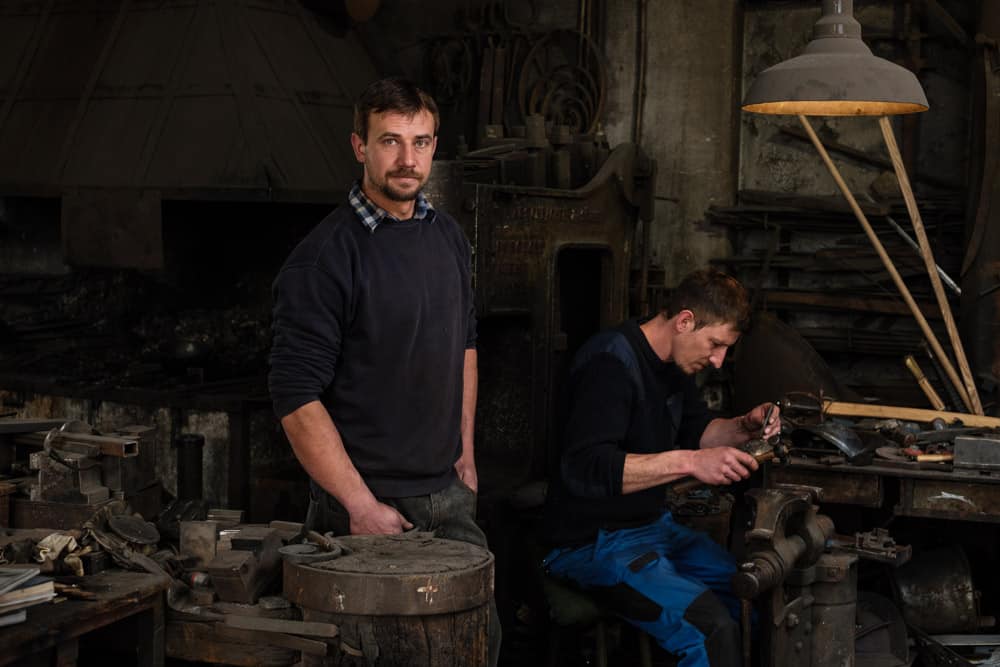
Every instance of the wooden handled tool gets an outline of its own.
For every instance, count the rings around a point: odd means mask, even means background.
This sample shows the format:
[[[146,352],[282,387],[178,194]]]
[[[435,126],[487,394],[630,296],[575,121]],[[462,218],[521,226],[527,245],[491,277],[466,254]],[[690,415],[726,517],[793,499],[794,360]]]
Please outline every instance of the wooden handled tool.
[[[677,494],[681,494],[707,484],[707,483],[700,480],[694,477],[688,477],[670,485],[670,489]],[[769,451],[754,454],[755,460],[759,463],[763,463],[775,459],[778,455],[772,447]]]
[[[945,410],[945,404],[933,387],[912,355],[907,355],[904,359],[905,364],[915,378],[919,386],[935,410]]]

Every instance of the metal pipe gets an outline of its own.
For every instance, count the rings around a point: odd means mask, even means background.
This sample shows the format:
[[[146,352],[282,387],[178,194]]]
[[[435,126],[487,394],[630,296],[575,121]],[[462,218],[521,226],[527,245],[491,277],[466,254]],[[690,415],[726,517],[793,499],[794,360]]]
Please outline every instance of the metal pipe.
[[[634,144],[639,148],[642,137],[643,107],[645,100],[645,70],[647,46],[647,0],[640,0],[637,7],[637,15],[638,21],[636,55],[636,82],[634,94],[635,104],[632,134]],[[652,219],[643,221],[640,274],[639,315],[646,316],[649,303],[648,295],[650,248]],[[656,185],[655,178],[650,187],[655,190]]]
[[[918,244],[890,215],[884,215],[886,220],[908,245],[919,253],[921,252]],[[945,285],[949,287],[956,295],[961,296],[961,289],[955,282],[940,266],[935,263],[936,270]],[[866,199],[872,203],[876,203],[874,199],[869,195],[865,194]]]
[[[742,641],[743,667],[752,667],[751,635],[752,629],[752,602],[748,599],[741,599],[741,629]]]
[[[891,216],[886,215],[885,218],[900,236],[914,249],[920,252],[919,246]],[[935,263],[934,265],[938,274],[942,280],[944,284],[948,286],[956,295],[961,296],[961,288],[955,282],[940,266]]]

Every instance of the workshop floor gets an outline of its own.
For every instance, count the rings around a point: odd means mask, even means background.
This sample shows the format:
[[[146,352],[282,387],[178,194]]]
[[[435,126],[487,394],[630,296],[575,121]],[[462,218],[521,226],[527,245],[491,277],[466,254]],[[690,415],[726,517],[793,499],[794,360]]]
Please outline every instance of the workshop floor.
[[[596,653],[596,638],[593,630],[562,629],[558,631],[558,638],[554,640],[548,631],[534,631],[523,626],[505,627],[499,667],[587,667],[598,664]],[[622,624],[610,624],[608,635],[608,667],[634,667],[640,664],[635,630]],[[652,648],[652,667],[676,667],[677,660],[654,644]]]
[[[550,638],[546,635],[537,636],[520,628],[505,629],[504,641],[499,667],[588,667],[598,664],[595,651],[595,638],[593,632],[564,630],[552,656],[550,656]],[[634,631],[612,625],[609,634],[609,646],[608,667],[633,667],[640,665]],[[667,654],[657,647],[652,646],[652,667],[675,667],[677,663],[675,658]],[[193,662],[174,659],[167,657],[164,667],[210,667],[210,663]]]

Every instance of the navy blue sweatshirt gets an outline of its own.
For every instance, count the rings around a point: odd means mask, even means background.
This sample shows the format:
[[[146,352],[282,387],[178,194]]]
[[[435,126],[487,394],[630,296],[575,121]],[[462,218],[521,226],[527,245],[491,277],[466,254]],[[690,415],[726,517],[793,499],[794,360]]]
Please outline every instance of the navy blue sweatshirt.
[[[706,426],[714,418],[702,400],[693,378],[684,374],[674,363],[661,361],[651,347],[635,320],[629,320],[615,328],[595,335],[579,351],[573,360],[568,387],[568,403],[564,440],[556,470],[551,472],[544,519],[545,535],[553,546],[579,545],[595,540],[599,529],[612,530],[640,525],[659,518],[664,508],[664,484],[630,494],[621,494],[625,455],[663,452],[680,448],[697,449]]]
[[[280,419],[310,401],[321,400],[329,412],[352,461],[375,496],[398,497],[427,494],[445,488],[455,476],[453,466],[461,452],[460,428],[465,350],[475,347],[476,327],[471,283],[469,243],[457,223],[443,212],[431,211],[425,220],[386,220],[373,231],[363,224],[351,206],[335,208],[292,252],[274,282],[273,341],[269,387],[276,413]]]

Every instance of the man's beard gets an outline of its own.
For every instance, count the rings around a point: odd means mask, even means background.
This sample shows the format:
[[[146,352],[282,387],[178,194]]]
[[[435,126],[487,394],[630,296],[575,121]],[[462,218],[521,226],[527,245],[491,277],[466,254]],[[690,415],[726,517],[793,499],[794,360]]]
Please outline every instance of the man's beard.
[[[692,376],[696,375],[709,365],[700,361],[691,361],[679,362],[674,358],[674,363],[681,372],[688,376]]]
[[[426,180],[420,176],[417,172],[407,170],[405,171],[398,171],[387,174],[383,183],[377,184],[379,191],[391,201],[402,202],[411,201],[415,200]],[[419,184],[417,188],[411,192],[406,192],[393,188],[389,183],[389,179],[393,177],[405,177],[414,177],[419,180]]]

